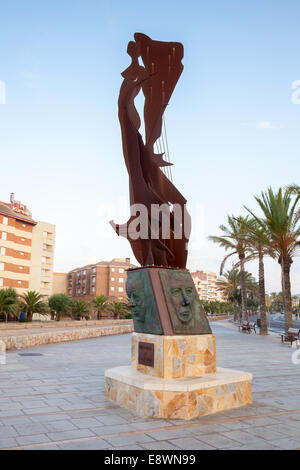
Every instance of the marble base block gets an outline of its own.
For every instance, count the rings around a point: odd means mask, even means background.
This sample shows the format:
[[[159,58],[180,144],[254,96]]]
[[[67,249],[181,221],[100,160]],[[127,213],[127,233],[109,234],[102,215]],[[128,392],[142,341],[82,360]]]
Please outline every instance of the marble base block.
[[[190,335],[166,336],[141,333],[132,333],[132,339],[131,362],[132,370],[140,372],[155,377],[167,379],[176,379],[184,377],[193,377],[216,372],[216,343],[215,336],[211,334],[203,335]],[[154,345],[154,367],[149,366],[139,363],[138,355],[140,343],[150,343]]]
[[[106,396],[114,402],[119,405],[135,411],[138,415],[146,417],[177,419],[193,419],[201,416],[252,403],[252,395],[251,388],[252,374],[228,369],[217,368],[216,372],[196,377],[183,377],[176,379],[168,379],[150,376],[134,370],[129,366],[123,366],[105,371],[106,383]]]

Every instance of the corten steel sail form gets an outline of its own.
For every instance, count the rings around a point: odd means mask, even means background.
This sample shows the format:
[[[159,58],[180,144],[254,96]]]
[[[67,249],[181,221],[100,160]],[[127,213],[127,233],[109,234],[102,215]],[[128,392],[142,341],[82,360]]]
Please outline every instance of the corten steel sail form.
[[[160,168],[171,164],[163,160],[163,154],[154,154],[154,144],[161,135],[163,114],[183,69],[181,61],[183,57],[183,46],[179,43],[154,41],[144,34],[136,33],[134,37],[135,41],[129,42],[127,50],[132,60],[131,65],[121,74],[124,78],[121,86],[118,103],[122,138],[123,152],[129,176],[130,188],[130,205],[142,204],[148,209],[148,238],[131,239],[129,227],[139,217],[131,211],[131,216],[126,224],[115,226],[116,232],[129,240],[136,259],[143,266],[152,265],[179,268],[186,268],[187,246],[190,230],[190,217],[186,209],[186,200],[163,172]],[[151,208],[153,204],[164,205],[165,209],[170,220],[170,234],[167,238],[162,232],[162,220],[161,215],[151,217]],[[134,100],[142,89],[145,99],[144,111],[145,133],[145,143],[139,131],[141,123],[140,117],[134,105]],[[160,227],[155,238],[153,237],[154,225]],[[182,211],[177,212],[172,209],[174,205]],[[140,57],[143,65],[138,62]]]

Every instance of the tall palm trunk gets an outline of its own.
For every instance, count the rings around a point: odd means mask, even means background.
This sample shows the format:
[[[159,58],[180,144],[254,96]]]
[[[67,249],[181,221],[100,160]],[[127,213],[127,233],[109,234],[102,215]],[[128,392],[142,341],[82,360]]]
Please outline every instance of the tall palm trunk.
[[[281,263],[282,269],[282,288],[284,305],[285,327],[285,331],[287,334],[288,329],[293,327],[292,310],[291,286],[290,281],[290,269],[292,261],[290,257],[282,257]]]
[[[268,335],[267,320],[266,310],[265,291],[264,267],[263,255],[261,251],[259,253],[259,284],[260,306],[260,318],[261,320],[260,335]]]
[[[247,299],[245,283],[245,270],[244,261],[245,255],[240,253],[239,257],[240,261],[240,270],[241,284],[241,288],[242,308],[242,317],[244,321],[248,321],[247,303]]]

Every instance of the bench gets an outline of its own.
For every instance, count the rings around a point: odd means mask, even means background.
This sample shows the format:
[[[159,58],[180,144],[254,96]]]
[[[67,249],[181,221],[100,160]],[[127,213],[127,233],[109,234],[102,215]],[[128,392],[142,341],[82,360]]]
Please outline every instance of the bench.
[[[298,346],[298,340],[300,340],[300,329],[294,328],[289,328],[287,333],[282,333],[281,336],[281,341],[282,343],[286,341],[291,343],[291,346],[294,341],[296,341],[297,348]]]
[[[246,331],[250,334],[252,329],[255,333],[256,335],[256,327],[255,322],[250,322],[244,321],[238,326],[239,330],[239,331],[245,332]]]

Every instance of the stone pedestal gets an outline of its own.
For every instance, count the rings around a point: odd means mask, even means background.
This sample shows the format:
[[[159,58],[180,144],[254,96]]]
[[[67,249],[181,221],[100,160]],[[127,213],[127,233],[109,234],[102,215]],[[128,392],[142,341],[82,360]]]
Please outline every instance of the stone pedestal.
[[[193,377],[216,372],[216,343],[215,336],[211,334],[207,335],[195,335],[167,336],[133,333],[132,336],[131,362],[132,370],[156,377],[167,379],[175,379],[185,377]],[[154,363],[152,367],[139,362],[139,343],[153,345],[153,351]]]
[[[106,396],[116,403],[135,411],[141,416],[174,419],[193,419],[199,416],[248,404],[252,402],[251,387],[252,374],[216,367],[216,341],[196,291],[191,275],[187,270],[163,268],[153,266],[128,270],[126,289],[132,310],[135,332],[132,336],[131,366],[119,367],[106,371]]]
[[[216,368],[216,344],[214,335],[163,336],[140,333],[132,333],[132,353],[131,366],[116,367],[105,372],[106,382],[106,396],[116,403],[132,410],[141,416],[174,419],[193,419],[200,416],[252,403],[251,385],[252,375],[248,373],[222,368]]]

